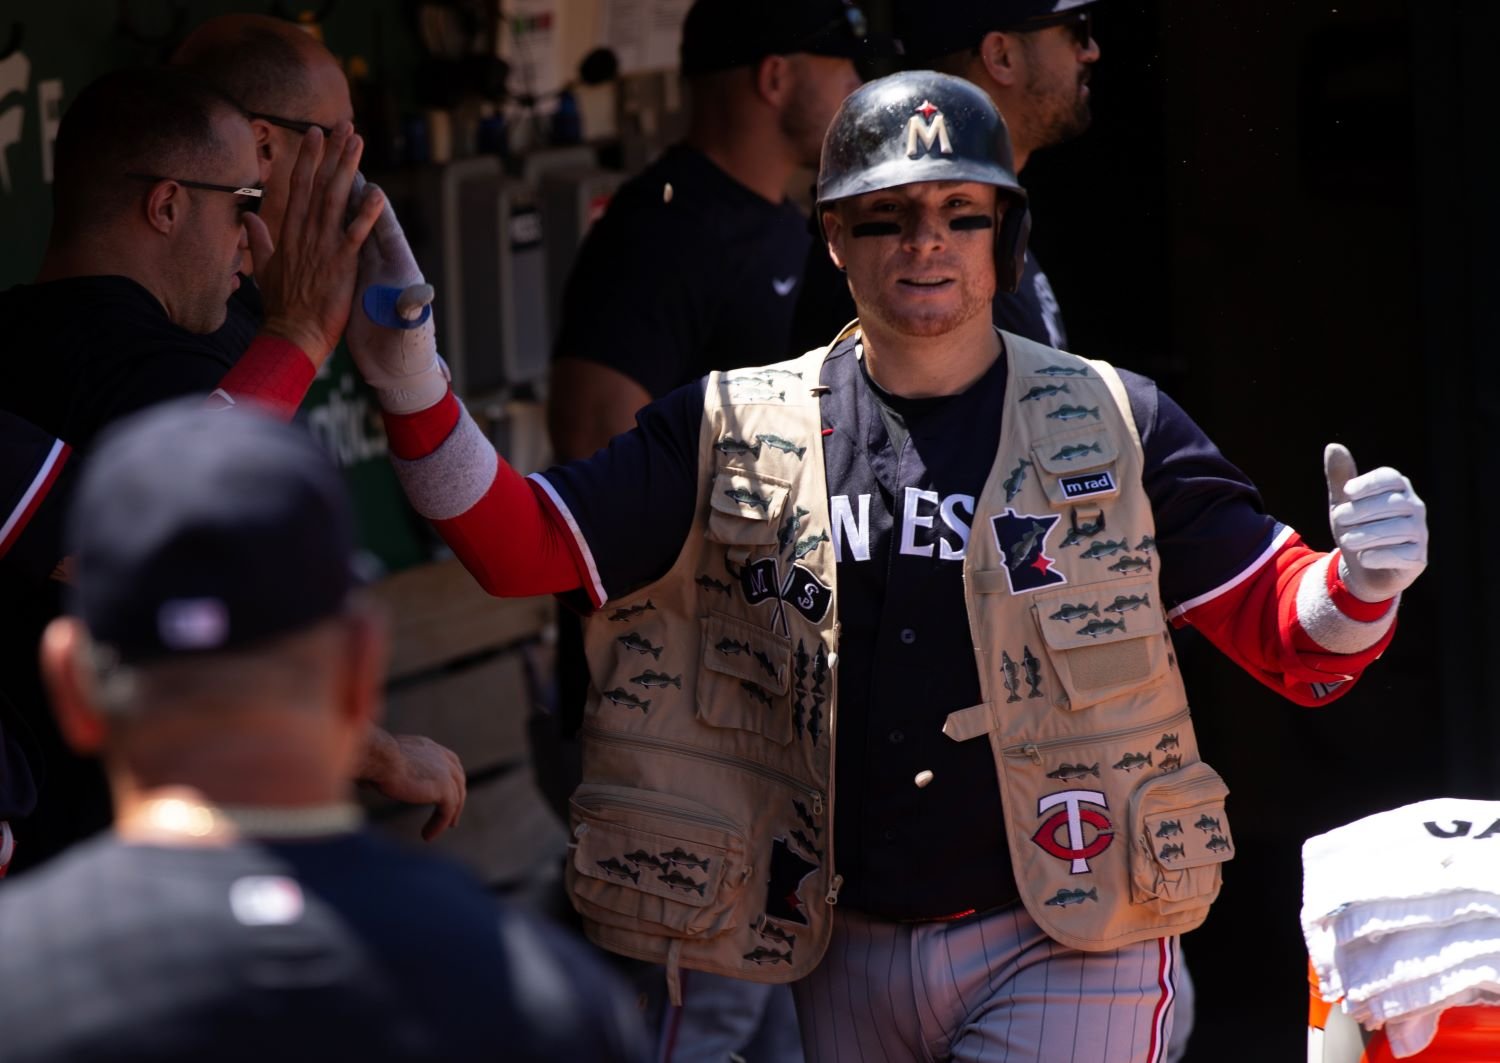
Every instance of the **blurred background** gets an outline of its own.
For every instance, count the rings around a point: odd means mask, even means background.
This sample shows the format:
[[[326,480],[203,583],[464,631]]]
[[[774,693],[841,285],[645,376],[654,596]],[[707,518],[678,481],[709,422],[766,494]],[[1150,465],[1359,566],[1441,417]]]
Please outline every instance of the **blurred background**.
[[[1499,321],[1497,86],[1490,74],[1500,6],[1459,0],[1176,0],[1104,0],[1095,13],[1102,58],[1093,75],[1094,128],[1081,139],[1037,155],[1025,171],[1038,219],[1032,237],[1057,292],[1074,349],[1153,376],[1260,485],[1268,508],[1322,549],[1329,545],[1320,452],[1329,439],[1348,444],[1362,468],[1391,463],[1409,474],[1431,510],[1432,568],[1407,597],[1394,647],[1351,694],[1323,712],[1300,710],[1260,687],[1187,631],[1178,638],[1205,756],[1227,777],[1238,852],[1209,923],[1185,940],[1199,995],[1191,1060],[1301,1059],[1306,996],[1299,916],[1301,839],[1370,812],[1433,796],[1500,797],[1492,652],[1500,659],[1498,478],[1483,464],[1497,448]],[[682,102],[674,67],[684,0],[523,0],[429,3],[377,0],[258,4],[191,0],[3,0],[0,4],[0,286],[32,278],[46,237],[52,136],[73,93],[108,68],[156,61],[202,18],[229,11],[270,11],[302,22],[341,58],[352,82],[368,172],[389,191],[438,292],[440,340],[466,402],[523,472],[547,461],[540,403],[562,285],[579,240],[620,182],[681,133]],[[380,422],[343,355],[328,364],[302,415],[344,466],[358,496],[365,544],[387,573],[380,590],[397,608],[398,641],[390,704],[396,730],[420,731],[459,750],[472,772],[464,827],[442,843],[504,892],[542,895],[562,852],[563,831],[534,796],[523,736],[532,713],[545,710],[550,601],[488,602],[407,509],[389,474]],[[415,836],[416,815],[384,818],[391,831]],[[888,4],[865,4],[879,27]]]

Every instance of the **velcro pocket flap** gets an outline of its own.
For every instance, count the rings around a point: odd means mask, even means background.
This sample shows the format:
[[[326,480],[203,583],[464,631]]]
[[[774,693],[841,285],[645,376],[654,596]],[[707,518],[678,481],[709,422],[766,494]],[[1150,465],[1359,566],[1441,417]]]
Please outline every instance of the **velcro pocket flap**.
[[[1033,445],[1033,458],[1039,470],[1039,480],[1052,506],[1059,507],[1088,499],[1116,496],[1120,489],[1115,463],[1120,455],[1113,437],[1102,425],[1095,424],[1048,435]]]
[[[785,481],[756,472],[729,467],[716,474],[711,490],[708,535],[711,540],[732,545],[762,545],[776,543],[776,528],[791,486]]]
[[[1225,809],[1228,787],[1217,773],[1204,762],[1193,762],[1176,771],[1147,778],[1131,797],[1130,821],[1134,834],[1131,856],[1132,898],[1138,903],[1152,902],[1166,912],[1206,904],[1217,894],[1220,878],[1218,866],[1232,857],[1234,849]]]
[[[569,879],[575,902],[584,916],[627,929],[640,929],[646,923],[674,936],[692,936],[727,930],[731,896],[750,875],[744,837],[735,823],[696,802],[630,787],[586,783],[576,791],[571,801],[574,840]]]
[[[1080,709],[1161,679],[1167,674],[1168,638],[1154,580],[1150,574],[1102,583],[1066,586],[1035,595],[1032,608],[1048,654],[1073,709]]]
[[[772,694],[781,695],[787,693],[792,651],[788,639],[744,621],[718,613],[712,612],[700,621],[703,634],[703,661],[707,669],[756,684]]]

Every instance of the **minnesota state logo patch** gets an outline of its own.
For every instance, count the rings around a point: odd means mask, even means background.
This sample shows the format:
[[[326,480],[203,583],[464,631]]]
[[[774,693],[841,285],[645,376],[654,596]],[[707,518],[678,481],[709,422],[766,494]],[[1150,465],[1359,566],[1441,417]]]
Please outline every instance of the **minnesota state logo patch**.
[[[1002,558],[1011,594],[1024,594],[1067,582],[1065,575],[1054,567],[1057,561],[1045,553],[1045,540],[1060,519],[1060,515],[1046,515],[1018,514],[1008,507],[1003,514],[991,518],[992,530]]]

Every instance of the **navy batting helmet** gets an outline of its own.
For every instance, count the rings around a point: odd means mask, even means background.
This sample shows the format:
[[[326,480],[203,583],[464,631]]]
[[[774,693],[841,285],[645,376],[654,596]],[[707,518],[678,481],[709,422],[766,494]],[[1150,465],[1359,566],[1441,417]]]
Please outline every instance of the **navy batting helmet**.
[[[965,79],[930,71],[910,71],[871,81],[852,93],[842,104],[825,135],[817,184],[817,212],[821,232],[823,208],[834,201],[907,184],[934,181],[973,181],[997,187],[997,204],[1005,209],[995,241],[997,283],[1002,290],[1015,292],[1021,276],[1030,221],[1026,193],[1017,180],[1007,127],[988,95]]]

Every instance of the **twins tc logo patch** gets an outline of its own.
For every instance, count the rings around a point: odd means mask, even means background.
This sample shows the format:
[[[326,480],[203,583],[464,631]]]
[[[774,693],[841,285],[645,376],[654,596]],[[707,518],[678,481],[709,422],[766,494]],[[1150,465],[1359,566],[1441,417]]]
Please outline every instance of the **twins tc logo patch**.
[[[1082,474],[1060,478],[1059,483],[1065,498],[1071,501],[1117,492],[1117,487],[1112,470],[1107,469],[1101,472]]]
[[[1049,855],[1070,862],[1072,875],[1091,872],[1088,860],[1101,855],[1114,840],[1114,827],[1105,813],[1109,809],[1103,792],[1088,790],[1069,790],[1042,796],[1038,802],[1038,816],[1043,815],[1050,809],[1063,806],[1043,822],[1031,839]]]
[[[1057,560],[1045,554],[1045,540],[1060,519],[1060,515],[1044,515],[1018,514],[1008,507],[1004,514],[991,518],[993,532],[1004,563],[1011,594],[1025,593],[1068,582],[1065,575],[1053,567]]]
[[[785,837],[776,837],[773,843],[765,914],[770,918],[806,926],[810,925],[804,903],[799,894],[802,885],[819,867],[791,849]]]

